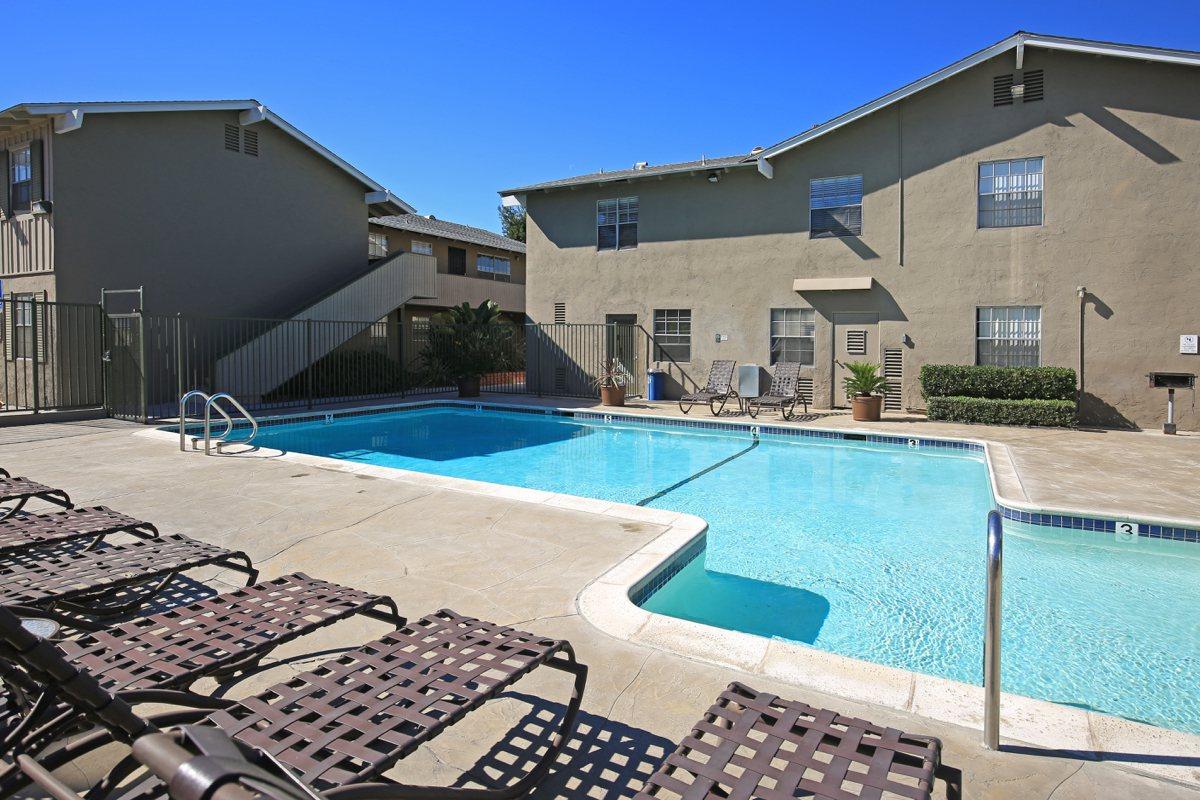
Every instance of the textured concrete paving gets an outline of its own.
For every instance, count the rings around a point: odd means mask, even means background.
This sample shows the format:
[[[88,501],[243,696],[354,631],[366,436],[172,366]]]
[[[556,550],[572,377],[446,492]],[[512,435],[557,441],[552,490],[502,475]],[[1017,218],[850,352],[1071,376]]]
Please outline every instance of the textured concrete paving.
[[[946,763],[962,770],[966,798],[1179,798],[1200,796],[1193,789],[1145,776],[1141,771],[1161,760],[1153,753],[1133,753],[1101,761],[1086,753],[1056,753],[1012,745],[1003,753],[989,753],[978,746],[979,732],[826,695],[803,686],[775,683],[612,639],[596,631],[576,614],[574,599],[585,584],[658,534],[659,527],[592,514],[338,472],[267,458],[212,458],[177,452],[170,444],[133,435],[137,427],[96,421],[0,431],[0,466],[68,489],[77,504],[104,504],[158,523],[163,529],[246,550],[268,577],[296,570],[393,595],[404,613],[415,617],[443,606],[571,640],[591,670],[579,733],[538,797],[628,797],[727,682],[738,678],[764,689],[913,731],[943,737]],[[559,711],[568,691],[564,676],[542,669],[407,760],[393,774],[400,779],[462,785],[503,781],[527,762],[549,715]],[[314,662],[303,654],[350,645],[383,632],[382,624],[350,622],[283,649],[271,670],[224,689],[238,697]],[[1200,756],[1172,760],[1200,784]],[[215,589],[226,588],[233,575],[198,575]],[[66,777],[82,780],[77,770]]]

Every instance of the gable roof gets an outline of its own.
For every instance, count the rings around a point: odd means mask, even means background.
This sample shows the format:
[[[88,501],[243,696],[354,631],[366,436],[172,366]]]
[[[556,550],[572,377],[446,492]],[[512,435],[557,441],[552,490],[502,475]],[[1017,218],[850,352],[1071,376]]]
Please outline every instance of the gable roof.
[[[769,159],[829,133],[952,77],[983,62],[1010,51],[1014,51],[1016,68],[1021,70],[1025,48],[1038,48],[1200,67],[1200,52],[1125,44],[1040,34],[1019,31],[994,44],[869,102],[764,149],[747,155],[611,172],[603,172],[528,185],[499,191],[500,195],[513,195],[538,191],[700,170],[706,168],[733,168],[757,165],[760,172],[769,177],[772,173]]]
[[[649,165],[614,171],[602,171],[574,177],[548,181],[500,191],[502,195],[517,194],[540,190],[591,184],[596,184],[662,175],[709,170],[751,165],[747,155],[730,156],[659,165]]]
[[[410,214],[408,215],[377,217],[370,219],[372,223],[413,233],[440,237],[477,244],[488,248],[505,250],[518,253],[526,253],[526,245],[521,242],[484,229],[421,215]]]
[[[240,111],[240,124],[247,125],[265,121],[269,122],[345,172],[368,189],[366,200],[368,204],[386,210],[415,213],[415,209],[352,165],[298,129],[255,99],[237,100],[73,102],[41,103],[20,103],[0,111],[0,131],[25,123],[36,117],[53,117],[55,133],[66,133],[81,127],[87,114],[154,112],[210,111]]]

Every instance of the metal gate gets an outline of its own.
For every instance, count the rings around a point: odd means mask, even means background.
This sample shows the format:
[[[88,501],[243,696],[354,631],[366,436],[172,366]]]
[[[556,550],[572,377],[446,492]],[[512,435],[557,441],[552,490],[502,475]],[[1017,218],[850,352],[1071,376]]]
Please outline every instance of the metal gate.
[[[102,348],[102,316],[98,306],[46,301],[31,293],[9,295],[0,302],[0,338],[3,344],[0,365],[0,412],[33,412],[98,407],[103,403],[103,376],[100,364]]]
[[[146,396],[144,330],[143,320],[140,314],[110,314],[105,316],[103,365],[104,369],[105,405],[112,417],[143,422],[147,420]]]

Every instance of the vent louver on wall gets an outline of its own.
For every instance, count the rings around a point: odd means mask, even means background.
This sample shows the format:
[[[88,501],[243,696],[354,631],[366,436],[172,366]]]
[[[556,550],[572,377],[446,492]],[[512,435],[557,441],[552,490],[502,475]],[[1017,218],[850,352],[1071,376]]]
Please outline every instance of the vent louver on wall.
[[[555,391],[561,393],[565,393],[567,390],[567,371],[565,367],[555,367],[554,373]]]
[[[813,379],[810,377],[800,377],[798,380],[798,389],[800,398],[806,403],[813,404]]]
[[[883,375],[893,387],[893,391],[888,393],[885,397],[883,406],[885,410],[894,411],[902,411],[903,350],[897,348],[885,348],[883,358]]]
[[[258,132],[248,129],[244,131],[243,148],[243,152],[248,155],[256,157],[259,155],[259,151]]]
[[[225,124],[224,129],[224,143],[225,149],[234,152],[240,152],[240,130],[237,125],[229,124]]]
[[[554,324],[566,324],[566,304],[559,302],[554,304]]]
[[[846,345],[847,353],[851,355],[866,355],[867,349],[867,331],[863,330],[849,330],[846,334]]]
[[[1044,99],[1044,79],[1043,70],[1039,69],[1037,70],[1028,70],[1023,73],[1024,92],[1022,98],[1022,102],[1026,103],[1040,101]]]
[[[1014,78],[1012,74],[995,76],[993,80],[993,105],[996,107],[1009,105],[1013,104],[1012,88],[1014,84]]]

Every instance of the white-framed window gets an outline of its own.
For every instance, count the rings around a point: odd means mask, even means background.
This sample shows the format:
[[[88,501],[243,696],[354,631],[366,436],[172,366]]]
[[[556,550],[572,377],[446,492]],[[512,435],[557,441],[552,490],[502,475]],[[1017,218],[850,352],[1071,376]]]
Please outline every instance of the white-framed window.
[[[1037,306],[991,306],[977,308],[976,334],[977,346],[976,363],[982,365],[1005,366],[1036,366],[1040,365],[1041,309]]]
[[[31,210],[32,190],[32,172],[31,147],[28,143],[9,151],[9,204],[13,213],[23,212]]]
[[[843,176],[810,180],[810,238],[857,236],[862,234],[862,211],[863,175]]]
[[[369,329],[369,337],[375,342],[382,340],[386,340],[388,336],[389,321],[387,317],[384,317],[372,324]]]
[[[978,169],[978,228],[992,228],[1042,225],[1043,216],[1044,159],[1040,157],[1027,158],[980,163]]]
[[[416,240],[412,240],[411,245],[411,252],[416,254],[433,255],[433,248],[431,243]]]
[[[33,318],[37,296],[35,293],[14,293],[13,298],[13,335],[12,356],[17,359],[29,359],[33,357],[34,345]]]
[[[616,250],[637,248],[638,239],[639,197],[627,197],[597,201],[597,250]]]
[[[477,255],[477,271],[479,277],[492,279],[503,282],[511,280],[511,261],[507,258],[483,254]]]
[[[690,348],[691,338],[691,309],[654,309],[654,341],[661,352],[677,361],[685,362],[691,360]]]
[[[369,233],[369,258],[373,259],[384,258],[388,256],[388,235],[379,233]]]
[[[799,363],[804,366],[815,366],[815,310],[810,308],[773,308],[770,312],[770,363],[787,362]]]

